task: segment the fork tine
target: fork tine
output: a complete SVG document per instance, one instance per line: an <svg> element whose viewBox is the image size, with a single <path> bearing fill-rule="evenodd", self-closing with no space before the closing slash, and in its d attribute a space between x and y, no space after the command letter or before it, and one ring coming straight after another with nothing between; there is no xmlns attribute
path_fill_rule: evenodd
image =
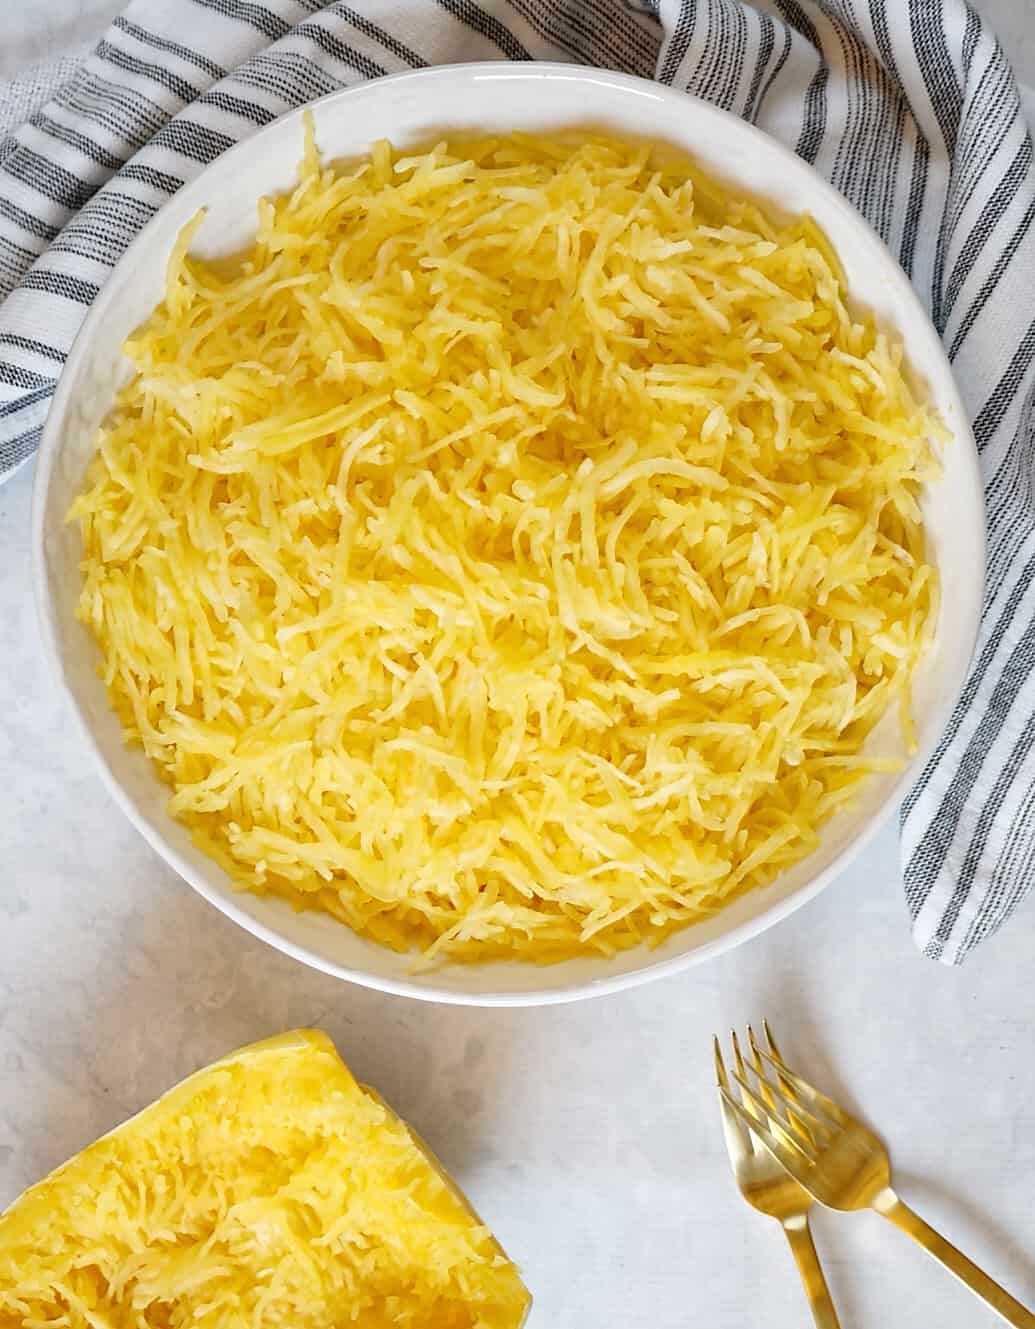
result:
<svg viewBox="0 0 1035 1329"><path fill-rule="evenodd" d="M792 1127L813 1144L819 1146L829 1142L836 1133L837 1127L825 1121L804 1104L776 1063L761 1049L752 1029L748 1026L749 1041L752 1050L753 1068L761 1093L770 1109L774 1110L782 1106ZM766 1074L763 1058L775 1069L777 1084L773 1084Z"/></svg>
<svg viewBox="0 0 1035 1329"><path fill-rule="evenodd" d="M824 1121L798 1100L786 1094L780 1086L772 1082L761 1068L753 1070L758 1086L759 1096L763 1100L770 1120L779 1121L779 1108L783 1108L787 1115L788 1123L810 1146L821 1147L836 1134L836 1129ZM739 1074L735 1077L742 1088L747 1087L744 1080Z"/></svg>
<svg viewBox="0 0 1035 1329"><path fill-rule="evenodd" d="M729 1103L730 1095L729 1082L721 1051L719 1040L714 1037L714 1055L717 1083L720 1093L720 1104L724 1134L728 1154L735 1171L743 1159L750 1157L755 1151L754 1140L742 1121L731 1109Z"/></svg>
<svg viewBox="0 0 1035 1329"><path fill-rule="evenodd" d="M728 1088L728 1079L722 1055L720 1042L716 1035L713 1039L713 1044L714 1058L717 1082L720 1089L724 1088Z"/></svg>
<svg viewBox="0 0 1035 1329"><path fill-rule="evenodd" d="M789 1143L787 1144L765 1124L754 1120L749 1116L746 1108L735 1100L728 1090L720 1090L721 1095L731 1114L745 1127L761 1141L770 1152L793 1178L800 1180L803 1169L803 1157L806 1164L811 1162L792 1138L783 1133Z"/></svg>
<svg viewBox="0 0 1035 1329"><path fill-rule="evenodd" d="M757 1049L754 1049L753 1064L751 1072L757 1082L759 1095L770 1110L774 1109L784 1102L784 1098L778 1086L769 1079L766 1073L766 1069L757 1053ZM739 1070L742 1077L738 1082L743 1083L743 1079L747 1077L747 1072L742 1065Z"/></svg>
<svg viewBox="0 0 1035 1329"><path fill-rule="evenodd" d="M766 1074L762 1059L763 1055L752 1027L748 1024L747 1029L748 1040L752 1053L752 1067L758 1086L760 1095L769 1109L774 1110L781 1104L784 1108L792 1125L813 1143L818 1143L814 1137L814 1130L790 1108L790 1104L796 1100L793 1091L788 1092L788 1087L777 1071L778 1087L773 1085Z"/></svg>
<svg viewBox="0 0 1035 1329"><path fill-rule="evenodd" d="M796 1151L809 1164L814 1161L815 1142L806 1134L797 1133L779 1118L774 1110L770 1110L747 1081L737 1071L733 1076L740 1088L744 1112L752 1119L752 1127L761 1135L763 1130L777 1135L787 1147Z"/></svg>
<svg viewBox="0 0 1035 1329"><path fill-rule="evenodd" d="M759 1055L776 1070L779 1077L789 1085L794 1092L793 1099L797 1099L797 1106L802 1107L801 1099L805 1098L813 1109L818 1108L829 1120L829 1125L824 1124L827 1130L830 1126L843 1127L851 1120L839 1105L789 1068L781 1058L777 1059L767 1053L764 1049L758 1048ZM784 1099L792 1102L792 1095L785 1091L783 1095Z"/></svg>
<svg viewBox="0 0 1035 1329"><path fill-rule="evenodd" d="M737 1070L743 1075L745 1072L745 1067L736 1031L731 1029L731 1038Z"/></svg>
<svg viewBox="0 0 1035 1329"><path fill-rule="evenodd" d="M773 1036L773 1031L769 1027L769 1019L764 1019L761 1023L765 1036L765 1041L769 1046L769 1051L772 1055L771 1060L777 1063L777 1078L790 1096L795 1096L795 1089L783 1073L784 1061L784 1055L776 1045L776 1040ZM761 1059L765 1055L761 1047L756 1045L755 1050Z"/></svg>
<svg viewBox="0 0 1035 1329"><path fill-rule="evenodd" d="M763 1018L763 1028L771 1057L771 1060L777 1063L777 1073L779 1082L789 1097L797 1098L793 1087L783 1074L784 1061L776 1042L770 1026L767 1020ZM756 1045L756 1053L761 1057L767 1055Z"/></svg>
<svg viewBox="0 0 1035 1329"><path fill-rule="evenodd" d="M777 1061L782 1063L783 1059L776 1042L767 1019L763 1018L763 1029L769 1049L773 1056Z"/></svg>
<svg viewBox="0 0 1035 1329"><path fill-rule="evenodd" d="M761 1122L765 1120L767 1113L766 1105L759 1102L758 1098L753 1093L747 1081L747 1072L736 1031L731 1029L731 1040L733 1048L735 1061L733 1073L734 1078L742 1089L747 1089L747 1096L744 1100L745 1107L749 1115Z"/></svg>
<svg viewBox="0 0 1035 1329"><path fill-rule="evenodd" d="M774 1107L772 1093L765 1075L760 1053L753 1029L749 1023L747 1027L748 1040L752 1053L752 1067L759 1085L761 1096L769 1108Z"/></svg>

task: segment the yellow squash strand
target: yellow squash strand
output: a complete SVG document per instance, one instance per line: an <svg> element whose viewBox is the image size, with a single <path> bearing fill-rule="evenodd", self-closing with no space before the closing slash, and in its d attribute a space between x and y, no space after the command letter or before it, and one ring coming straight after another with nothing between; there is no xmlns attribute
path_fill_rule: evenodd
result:
<svg viewBox="0 0 1035 1329"><path fill-rule="evenodd" d="M872 770L896 761L861 755L865 736L894 700L907 712L907 682L934 616L935 578L926 561L918 497L940 428L906 386L900 347L848 312L837 260L808 218L783 222L695 177L685 162L621 141L512 138L457 141L402 158L380 143L369 160L343 170L323 169L310 142L297 189L261 203L255 246L232 268L189 259L186 233L170 264L167 301L127 345L137 373L119 397L74 512L86 547L80 614L102 648L104 677L130 741L141 743L173 790L171 810L242 887L330 913L386 945L465 960L504 955L542 962L656 940L767 881L816 847L818 830Z"/></svg>
<svg viewBox="0 0 1035 1329"><path fill-rule="evenodd" d="M0 1219L0 1329L330 1329L520 1329L530 1300L515 1268L426 1150L378 1097L357 1084L324 1034L299 1031L244 1048L193 1076L26 1192Z"/></svg>

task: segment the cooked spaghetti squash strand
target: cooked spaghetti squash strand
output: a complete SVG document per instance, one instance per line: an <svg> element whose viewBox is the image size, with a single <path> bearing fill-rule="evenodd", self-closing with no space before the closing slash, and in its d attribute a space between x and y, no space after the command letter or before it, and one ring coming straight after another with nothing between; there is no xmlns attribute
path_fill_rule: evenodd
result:
<svg viewBox="0 0 1035 1329"><path fill-rule="evenodd" d="M302 1030L251 1045L198 1072L27 1191L0 1218L0 1329L110 1329L314 1329L350 1325L365 1329L521 1329L530 1300L517 1271L427 1150L376 1094L357 1085L325 1034Z"/></svg>
<svg viewBox="0 0 1035 1329"><path fill-rule="evenodd" d="M521 137L448 141L402 158L383 143L358 166L325 169L310 141L296 190L261 203L254 247L231 271L173 252L166 301L127 345L137 373L120 395L73 513L85 547L80 615L98 641L113 706L173 789L172 811L243 888L322 909L388 946L463 960L505 955L542 962L655 941L770 880L815 847L818 829L887 758L862 755L864 739L891 704L900 704L909 746L908 681L933 623L936 593L917 502L941 428L907 386L900 348L848 309L838 260L808 218L784 222L696 177L687 163L621 141Z"/></svg>

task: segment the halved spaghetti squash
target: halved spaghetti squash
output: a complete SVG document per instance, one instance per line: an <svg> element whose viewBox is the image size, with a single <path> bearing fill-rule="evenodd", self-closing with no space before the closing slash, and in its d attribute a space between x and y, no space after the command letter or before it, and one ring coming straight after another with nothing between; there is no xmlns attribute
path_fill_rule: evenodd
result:
<svg viewBox="0 0 1035 1329"><path fill-rule="evenodd" d="M0 1329L329 1329L519 1329L530 1300L516 1270L429 1153L379 1098L356 1083L325 1034L299 1030L240 1050L187 1079L137 1116L89 1147L25 1193L0 1219Z"/></svg>

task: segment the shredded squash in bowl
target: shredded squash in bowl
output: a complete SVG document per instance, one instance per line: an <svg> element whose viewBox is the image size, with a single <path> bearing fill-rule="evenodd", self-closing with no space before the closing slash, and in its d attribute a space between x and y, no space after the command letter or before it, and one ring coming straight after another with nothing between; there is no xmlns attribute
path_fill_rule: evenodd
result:
<svg viewBox="0 0 1035 1329"><path fill-rule="evenodd" d="M942 429L906 385L901 347L847 309L838 260L808 218L782 220L698 177L686 162L647 146L593 137L458 139L406 157L380 142L360 165L323 167L310 138L297 189L261 203L254 247L236 262L210 265L188 257L189 229L170 259L166 301L125 347L137 372L119 396L74 509L85 547L80 615L101 646L105 680L129 741L140 744L172 787L171 811L241 887L326 911L389 947L463 960L505 956L544 962L656 941L772 878L815 848L819 830L873 770L895 768L900 757L862 750L877 720L897 703L909 749L908 679L934 625L936 593L917 500Z"/></svg>

